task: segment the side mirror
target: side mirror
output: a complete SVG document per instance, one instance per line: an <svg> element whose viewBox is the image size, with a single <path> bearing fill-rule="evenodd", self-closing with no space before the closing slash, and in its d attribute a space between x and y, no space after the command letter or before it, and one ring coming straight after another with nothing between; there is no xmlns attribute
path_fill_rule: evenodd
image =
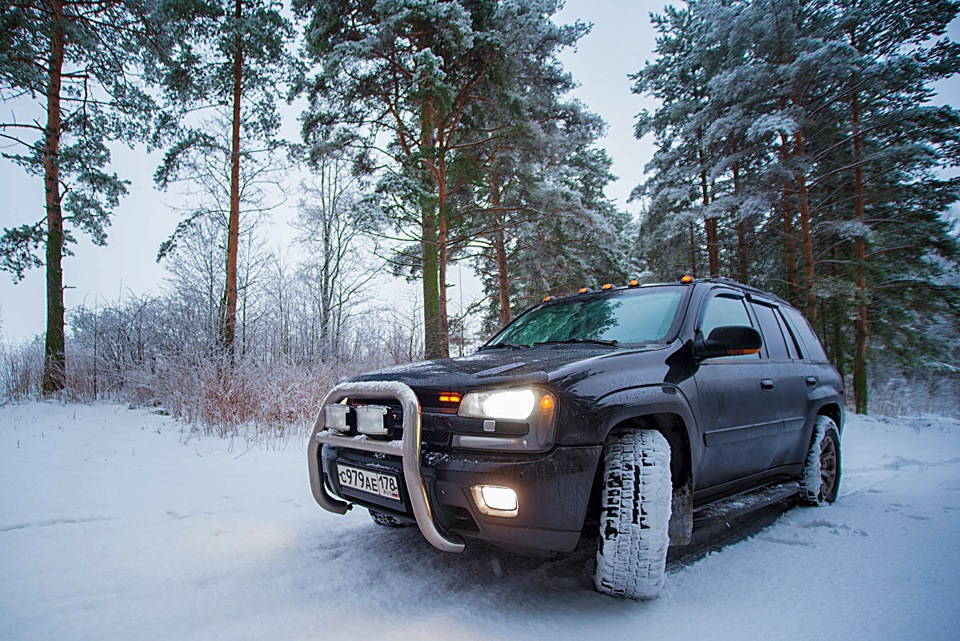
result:
<svg viewBox="0 0 960 641"><path fill-rule="evenodd" d="M758 331L754 328L743 326L721 326L712 330L706 340L702 339L697 340L694 347L696 357L703 359L730 356L757 354L762 346L762 340Z"/></svg>

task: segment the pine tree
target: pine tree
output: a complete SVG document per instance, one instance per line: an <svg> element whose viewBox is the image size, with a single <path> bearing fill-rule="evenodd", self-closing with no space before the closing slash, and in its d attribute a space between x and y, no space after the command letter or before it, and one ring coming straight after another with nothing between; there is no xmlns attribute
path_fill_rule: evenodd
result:
<svg viewBox="0 0 960 641"><path fill-rule="evenodd" d="M462 233L461 227L469 222L458 205L471 200L464 193L494 156L480 157L478 148L496 148L524 118L492 123L479 113L491 96L503 97L514 80L506 70L512 55L551 55L550 51L524 50L512 46L512 38L545 29L558 7L556 0L519 0L513 3L490 0L451 0L424 3L402 0L368 3L345 0L303 0L294 4L298 15L308 19L307 52L320 69L304 86L311 103L303 123L306 144L322 153L324 145L349 143L366 152L367 167L381 171L380 189L386 210L398 232L416 242L416 250L402 252L398 262L414 268L422 276L426 357L434 358L448 355L445 269ZM553 28L561 43L576 38L582 26Z"/></svg>
<svg viewBox="0 0 960 641"><path fill-rule="evenodd" d="M277 137L280 123L277 104L296 65L286 49L293 38L293 28L281 13L279 4L270 0L205 0L194 3L170 2L171 13L179 26L172 63L162 78L168 107L157 121L154 143L169 148L154 179L162 189L176 182L217 181L226 186L227 238L221 331L224 350L232 357L237 328L238 266L241 208L245 201L244 186L256 182L269 167L273 153L283 145ZM205 212L202 207L187 218L161 250L161 256L176 243L177 236ZM229 158L228 175L220 176L219 162L208 168L196 160L209 156Z"/></svg>
<svg viewBox="0 0 960 641"><path fill-rule="evenodd" d="M1 154L45 182L44 218L4 231L0 241L0 266L19 280L27 268L46 266L47 310L43 388L45 395L63 389L66 364L62 259L76 239L73 230L87 232L95 244L104 245L111 216L129 184L108 169L111 157L108 143L117 140L132 142L142 140L154 105L142 82L150 80L156 71L155 63L165 57L164 30L166 18L153 3L136 0L26 0L18 2L5 1L0 8L0 98L12 108L13 119L0 123L0 136L16 150Z"/></svg>
<svg viewBox="0 0 960 641"><path fill-rule="evenodd" d="M719 219L719 242L707 231L706 254L716 242L724 256L724 237L736 236L736 259L720 263L745 280L751 260L756 262L752 283L779 292L802 309L821 334L836 365L843 373L852 354L857 411L866 411L868 360L915 365L932 356L938 344L925 338L957 325L958 289L949 276L957 270L957 244L942 217L960 195L960 180L940 178L939 171L957 165L960 115L954 108L930 106L931 84L960 71L960 47L944 37L946 25L957 15L958 2L836 2L825 0L763 0L759 2L709 0L670 10L656 22L661 31L657 60L639 72L635 89L661 96L665 106L638 119L637 134L655 133L659 148L650 167L656 172L636 194L649 196L639 249L652 268L670 272L683 262L676 249L687 225L692 260L705 250L693 221ZM700 169L700 194L693 178ZM694 203L703 195L701 215Z"/></svg>

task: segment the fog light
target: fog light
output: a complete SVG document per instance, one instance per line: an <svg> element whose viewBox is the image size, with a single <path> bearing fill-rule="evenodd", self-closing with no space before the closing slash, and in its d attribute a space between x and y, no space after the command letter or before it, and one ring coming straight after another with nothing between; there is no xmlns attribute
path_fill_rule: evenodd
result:
<svg viewBox="0 0 960 641"><path fill-rule="evenodd" d="M359 406L355 408L357 416L357 429L359 433L374 435L385 435L388 431L385 426L384 421L388 408L381 406L369 405L367 406Z"/></svg>
<svg viewBox="0 0 960 641"><path fill-rule="evenodd" d="M518 513L518 499L515 491L510 488L499 486L480 485L472 487L472 492L476 505L481 513L488 516L509 517L515 517Z"/></svg>
<svg viewBox="0 0 960 641"><path fill-rule="evenodd" d="M338 404L324 406L324 412L325 420L324 424L325 428L343 432L348 430L346 419L347 413L350 409L346 405Z"/></svg>

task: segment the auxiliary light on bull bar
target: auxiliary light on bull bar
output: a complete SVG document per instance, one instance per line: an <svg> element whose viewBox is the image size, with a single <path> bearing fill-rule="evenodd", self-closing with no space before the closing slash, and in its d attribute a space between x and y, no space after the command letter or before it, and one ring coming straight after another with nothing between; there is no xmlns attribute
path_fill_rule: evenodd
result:
<svg viewBox="0 0 960 641"><path fill-rule="evenodd" d="M346 420L347 414L350 408L346 405L340 404L332 404L324 407L324 427L336 431L345 432L349 430Z"/></svg>

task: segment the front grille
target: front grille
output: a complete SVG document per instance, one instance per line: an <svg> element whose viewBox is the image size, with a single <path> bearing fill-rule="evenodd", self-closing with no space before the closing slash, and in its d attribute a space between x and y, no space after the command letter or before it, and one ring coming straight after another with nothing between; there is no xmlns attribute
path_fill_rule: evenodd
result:
<svg viewBox="0 0 960 641"><path fill-rule="evenodd" d="M459 408L459 402L439 401L440 392L423 392L418 394L418 398L422 408L424 408L446 413L456 413Z"/></svg>

